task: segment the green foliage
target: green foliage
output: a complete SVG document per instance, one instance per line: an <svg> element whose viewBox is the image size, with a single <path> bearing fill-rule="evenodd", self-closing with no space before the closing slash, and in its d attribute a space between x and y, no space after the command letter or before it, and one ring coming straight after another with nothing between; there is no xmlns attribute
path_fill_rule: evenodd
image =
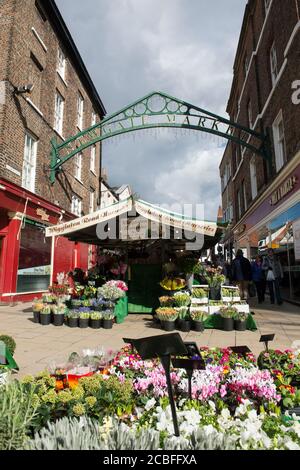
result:
<svg viewBox="0 0 300 470"><path fill-rule="evenodd" d="M185 293L176 293L174 296L174 302L176 307L186 307L190 305L191 299L189 294Z"/></svg>
<svg viewBox="0 0 300 470"><path fill-rule="evenodd" d="M199 309L191 309L190 314L192 320L197 321L204 322L208 317L208 313Z"/></svg>
<svg viewBox="0 0 300 470"><path fill-rule="evenodd" d="M16 381L1 388L0 399L0 450L20 450L25 447L27 439L27 435L35 417L37 404L34 387L30 386L25 386Z"/></svg>
<svg viewBox="0 0 300 470"><path fill-rule="evenodd" d="M3 335L1 336L0 337L0 342L2 341L10 352L12 356L14 354L16 347L16 343L12 337L4 335Z"/></svg>
<svg viewBox="0 0 300 470"><path fill-rule="evenodd" d="M199 299L204 298L208 298L208 289L198 288L193 288L192 293L192 297Z"/></svg>
<svg viewBox="0 0 300 470"><path fill-rule="evenodd" d="M236 317L238 313L237 309L233 307L224 307L220 309L220 314L222 318L236 318Z"/></svg>

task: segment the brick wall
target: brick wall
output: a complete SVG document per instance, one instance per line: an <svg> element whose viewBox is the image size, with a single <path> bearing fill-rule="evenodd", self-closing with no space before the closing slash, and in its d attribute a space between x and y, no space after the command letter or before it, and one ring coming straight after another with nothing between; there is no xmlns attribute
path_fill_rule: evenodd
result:
<svg viewBox="0 0 300 470"><path fill-rule="evenodd" d="M256 123L255 131L269 135L272 155L272 170L268 169L266 162L259 156L255 156L248 150L244 151L234 144L229 143L223 157L220 167L221 175L226 162L231 161L234 176L231 181L229 191L235 196L234 225L239 221L237 210L237 192L244 182L246 192L247 208L242 204L242 213L253 204L251 189L250 168L250 162L253 158L256 163L258 193L257 197L264 193L269 184L276 178L275 158L272 126L280 111L282 111L285 131L286 151L287 164L294 157L300 149L300 134L299 130L300 114L300 107L292 103L292 82L300 79L300 28L297 34L292 36L296 26L299 22L299 0L293 0L286 2L279 0L272 0L270 10L266 20L265 4L260 0L252 0L248 3L234 68L234 76L232 88L227 110L232 120L236 120L240 124L249 127L248 110L249 101L251 104L253 123ZM270 66L270 52L273 42L276 46L278 65L278 71L282 73L272 94L272 84ZM246 80L245 63L245 57L251 58L252 54L257 48L258 53L253 56ZM238 155L237 164L234 158L236 151ZM289 51L286 56L286 49L289 44Z"/></svg>
<svg viewBox="0 0 300 470"><path fill-rule="evenodd" d="M88 214L90 189L95 190L97 199L99 192L100 155L101 149L98 143L96 154L96 175L90 171L90 159L91 149L87 149L83 154L82 184L74 178L75 162L72 158L64 167L55 184L51 186L49 180L49 170L51 146L50 142L53 137L62 142L61 137L54 130L55 97L57 90L65 100L63 131L64 139L79 132L77 125L77 99L80 91L84 99L84 128L91 125L92 110L97 108L97 103L93 103L77 72L77 65L70 60L65 45L61 43L50 22L43 19L37 9L34 0L5 0L0 3L0 40L2 51L0 57L0 83L5 81L5 101L0 107L0 175L19 185L22 185L22 176L25 136L26 130L38 139L37 156L36 185L35 193L56 204L57 202L63 210L71 211L72 194L78 195L83 201L83 212ZM58 49L60 45L67 58L66 81L62 80L57 72ZM34 82L35 88L31 95L14 95L12 87L25 85ZM7 165L15 170L7 169ZM98 113L97 120L101 118Z"/></svg>

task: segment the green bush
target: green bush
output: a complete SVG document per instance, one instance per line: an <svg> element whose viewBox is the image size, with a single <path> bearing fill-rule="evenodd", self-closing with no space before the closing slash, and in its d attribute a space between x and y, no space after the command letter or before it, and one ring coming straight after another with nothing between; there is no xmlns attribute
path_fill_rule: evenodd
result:
<svg viewBox="0 0 300 470"><path fill-rule="evenodd" d="M0 343L2 340L6 346L9 351L10 351L11 355L15 355L14 354L16 347L16 343L12 337L4 335L0 336Z"/></svg>
<svg viewBox="0 0 300 470"><path fill-rule="evenodd" d="M0 399L0 450L19 450L24 448L28 439L28 434L30 433L30 429L36 414L37 403L33 387L25 387L20 383L15 381L1 388Z"/></svg>

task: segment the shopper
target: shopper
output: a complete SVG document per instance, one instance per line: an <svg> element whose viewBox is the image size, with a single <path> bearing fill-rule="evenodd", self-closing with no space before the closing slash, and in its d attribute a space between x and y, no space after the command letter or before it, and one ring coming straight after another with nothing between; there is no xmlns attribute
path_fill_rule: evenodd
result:
<svg viewBox="0 0 300 470"><path fill-rule="evenodd" d="M261 256L257 256L255 260L251 265L252 271L252 279L256 287L256 290L259 304L263 303L265 300L265 293L266 287L265 272L263 269L263 260Z"/></svg>
<svg viewBox="0 0 300 470"><path fill-rule="evenodd" d="M264 258L262 267L266 274L266 279L270 293L271 303L274 304L276 299L278 305L282 305L283 301L282 300L280 289L280 282L283 278L283 271L281 263L278 257L274 253L274 249L269 249L266 257Z"/></svg>
<svg viewBox="0 0 300 470"><path fill-rule="evenodd" d="M249 283L252 279L252 273L251 264L248 259L244 257L242 250L238 250L235 259L232 263L231 272L231 277L233 282L239 287L241 299L246 301L248 298L248 289Z"/></svg>

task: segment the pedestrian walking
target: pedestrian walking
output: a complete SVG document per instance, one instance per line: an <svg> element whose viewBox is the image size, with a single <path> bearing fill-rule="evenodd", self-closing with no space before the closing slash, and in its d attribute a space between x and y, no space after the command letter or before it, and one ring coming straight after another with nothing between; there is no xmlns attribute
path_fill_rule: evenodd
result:
<svg viewBox="0 0 300 470"><path fill-rule="evenodd" d="M259 304L263 303L265 300L266 283L265 276L265 272L263 269L263 260L261 256L257 256L255 260L256 261L253 261L251 265L252 271L252 279L255 285Z"/></svg>
<svg viewBox="0 0 300 470"><path fill-rule="evenodd" d="M278 305L282 305L283 301L282 300L280 289L280 282L283 278L283 271L281 263L278 257L274 253L274 249L269 249L266 257L264 258L262 267L266 274L266 279L268 286L270 295L271 303L274 304L276 299Z"/></svg>
<svg viewBox="0 0 300 470"><path fill-rule="evenodd" d="M232 263L231 272L232 281L239 287L241 299L246 301L248 298L248 291L249 283L252 279L252 273L251 264L249 260L244 256L242 250L238 250L236 256L236 257Z"/></svg>

